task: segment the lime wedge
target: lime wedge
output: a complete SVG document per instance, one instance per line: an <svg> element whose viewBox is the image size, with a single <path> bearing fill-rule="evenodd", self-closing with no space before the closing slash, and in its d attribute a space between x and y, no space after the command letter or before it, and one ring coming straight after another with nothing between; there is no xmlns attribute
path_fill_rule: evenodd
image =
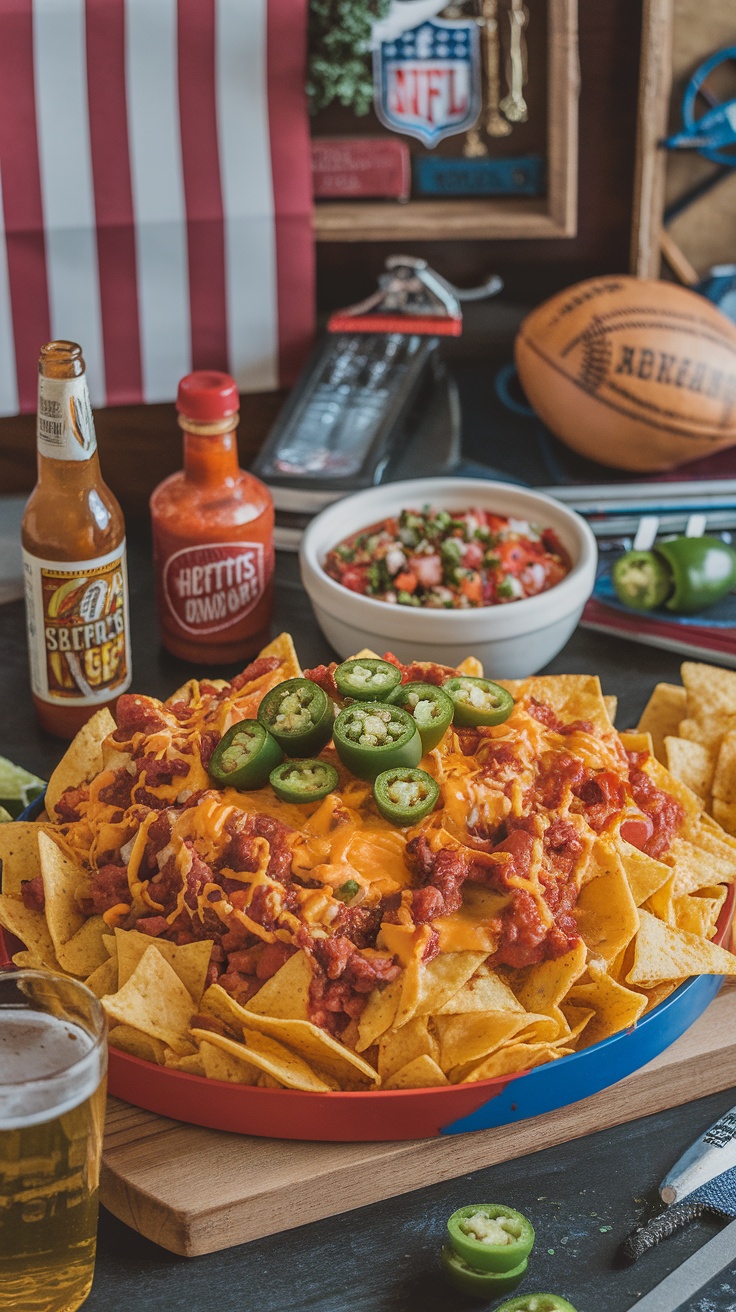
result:
<svg viewBox="0 0 736 1312"><path fill-rule="evenodd" d="M0 806L0 823L8 822L13 820L13 816L3 807Z"/></svg>
<svg viewBox="0 0 736 1312"><path fill-rule="evenodd" d="M45 786L44 781L3 757L0 757L0 807L9 814L10 819L14 818L42 792Z"/></svg>

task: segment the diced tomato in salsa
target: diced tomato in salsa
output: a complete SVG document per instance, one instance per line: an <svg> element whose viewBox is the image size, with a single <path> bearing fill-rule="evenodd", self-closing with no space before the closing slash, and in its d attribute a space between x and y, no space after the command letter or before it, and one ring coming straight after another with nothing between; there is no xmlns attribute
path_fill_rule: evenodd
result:
<svg viewBox="0 0 736 1312"><path fill-rule="evenodd" d="M392 604L443 609L468 608L513 602L539 594L560 582L571 570L571 560L553 530L478 509L454 512L426 507L421 511L407 510L368 527L342 541L328 553L324 567L329 576L350 590Z"/></svg>

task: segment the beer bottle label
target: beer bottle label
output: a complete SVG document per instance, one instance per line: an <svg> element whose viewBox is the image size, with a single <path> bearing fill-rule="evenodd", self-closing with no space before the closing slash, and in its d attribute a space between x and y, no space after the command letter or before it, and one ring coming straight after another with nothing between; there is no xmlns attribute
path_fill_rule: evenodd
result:
<svg viewBox="0 0 736 1312"><path fill-rule="evenodd" d="M41 375L39 379L37 426L37 441L39 454L56 460L73 461L84 461L89 459L96 449L96 437L86 378L82 376L68 379L54 379Z"/></svg>
<svg viewBox="0 0 736 1312"><path fill-rule="evenodd" d="M163 593L168 610L180 628L190 635L205 635L219 633L236 625L255 608L263 593L265 585L264 548L261 542L242 542L202 544L179 550L165 560L162 571Z"/></svg>
<svg viewBox="0 0 736 1312"><path fill-rule="evenodd" d="M129 613L125 545L124 539L113 552L95 559L77 562L55 562L41 559L23 550L27 626L32 690L35 696L48 703L81 706L110 701L130 685L131 668L128 617Z"/></svg>

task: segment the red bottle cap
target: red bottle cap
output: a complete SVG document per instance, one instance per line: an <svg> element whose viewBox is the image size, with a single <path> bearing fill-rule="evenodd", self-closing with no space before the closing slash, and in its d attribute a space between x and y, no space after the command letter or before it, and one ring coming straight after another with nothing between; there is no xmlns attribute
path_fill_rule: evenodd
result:
<svg viewBox="0 0 736 1312"><path fill-rule="evenodd" d="M209 423L230 417L239 411L239 398L236 384L233 378L224 372L210 371L196 371L186 376L179 382L176 406L178 412L191 420L202 423Z"/></svg>

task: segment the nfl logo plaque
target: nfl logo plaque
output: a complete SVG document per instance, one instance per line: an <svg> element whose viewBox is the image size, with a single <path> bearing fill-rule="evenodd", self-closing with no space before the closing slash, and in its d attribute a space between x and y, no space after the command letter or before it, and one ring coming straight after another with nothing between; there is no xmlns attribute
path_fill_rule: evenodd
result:
<svg viewBox="0 0 736 1312"><path fill-rule="evenodd" d="M392 131L418 138L427 148L432 149L445 137L461 133L473 126L479 116L482 102L479 39L476 21L431 19L389 41L383 42L374 52L375 112L381 123Z"/></svg>

